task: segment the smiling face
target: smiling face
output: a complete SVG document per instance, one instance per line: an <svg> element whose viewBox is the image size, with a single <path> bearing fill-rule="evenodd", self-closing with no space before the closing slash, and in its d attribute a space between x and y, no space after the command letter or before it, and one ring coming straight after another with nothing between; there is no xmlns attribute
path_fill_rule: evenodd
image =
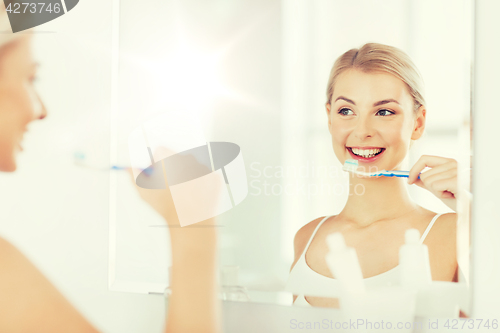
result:
<svg viewBox="0 0 500 333"><path fill-rule="evenodd" d="M32 121L38 119L43 119L46 115L46 110L34 88L33 83L36 72L36 64L33 59L31 51L31 37L26 35L6 46L1 50L0 61L0 171L14 171L16 168L16 154L22 149L21 142L24 134L27 130L27 125Z"/></svg>
<svg viewBox="0 0 500 333"><path fill-rule="evenodd" d="M413 99L404 82L392 75L384 73L367 73L354 69L349 69L339 75L334 87L332 98L327 106L328 122L329 130L332 136L333 149L337 157L342 164L348 159L357 159L359 166L365 167L365 171L371 172L384 169L389 170L396 169L403 160L408 152L411 140L416 140L422 135L425 125L425 109L422 105L415 113Z"/></svg>

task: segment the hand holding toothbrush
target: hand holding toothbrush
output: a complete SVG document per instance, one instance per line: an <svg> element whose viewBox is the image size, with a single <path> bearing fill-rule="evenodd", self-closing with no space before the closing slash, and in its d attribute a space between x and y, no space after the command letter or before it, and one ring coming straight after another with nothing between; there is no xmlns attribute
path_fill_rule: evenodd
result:
<svg viewBox="0 0 500 333"><path fill-rule="evenodd" d="M158 162L144 170L140 169L135 169L137 175L143 173L146 179L151 178L152 181L157 181L160 179L164 188L144 188L137 185L136 179L138 179L134 174L133 169L129 168L128 170L134 184L141 198L146 202L158 213L165 219L169 227L181 227L171 191L166 176L165 164ZM207 174L212 171L204 165L198 162L195 157L188 154L180 155L179 164L184 165L189 165L190 169L205 170ZM168 148L164 147L158 147L152 156L168 156L175 155L175 152ZM193 227L216 225L214 217L203 221L197 222ZM217 186L212 189L212 196L217 197L222 193L222 188ZM216 209L216 207L199 207L204 210ZM198 207L193 207L193 209L197 209ZM184 204L178 202L176 204Z"/></svg>
<svg viewBox="0 0 500 333"><path fill-rule="evenodd" d="M429 155L422 155L409 172L408 184L414 184L428 190L445 203L445 204L456 212L456 195L458 191L458 187L457 174L458 164L455 159ZM420 172L427 167L431 168L431 169L421 173ZM418 180L417 178L420 173L420 178Z"/></svg>
<svg viewBox="0 0 500 333"><path fill-rule="evenodd" d="M343 167L344 171L370 177L378 176L393 177L408 177L408 184L414 184L428 190L436 196L450 208L456 211L456 195L458 190L457 179L457 161L453 159L429 155L423 155L415 164L410 171L390 170L391 171L384 170L376 172L364 172L358 170L358 161L351 159L346 160ZM433 169L421 173L422 170L428 166Z"/></svg>

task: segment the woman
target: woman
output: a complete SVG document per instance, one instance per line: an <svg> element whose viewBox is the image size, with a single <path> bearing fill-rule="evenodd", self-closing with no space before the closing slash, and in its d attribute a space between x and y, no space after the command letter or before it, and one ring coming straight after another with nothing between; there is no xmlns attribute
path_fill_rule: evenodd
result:
<svg viewBox="0 0 500 333"><path fill-rule="evenodd" d="M294 240L295 256L286 288L292 291L311 286L317 290L334 290L340 288L327 267L325 256L328 251L325 240L327 235L333 232L341 232L347 245L356 249L367 288L399 283L398 258L399 248L404 242L405 229L417 228L423 236L420 241L428 246L429 250L432 279L442 281L457 281L458 264L456 258L456 213L437 214L414 203L408 194L406 184L415 184L430 191L454 210L456 206L457 180L457 162L449 158L423 155L411 169L409 179L393 177L367 177L349 174L350 191L346 205L338 215L318 218L305 225L297 232ZM334 153L342 164L348 159L357 159L361 170L372 172L379 170L401 170L401 165L413 142L423 136L426 119L426 109L422 89L422 81L415 66L405 53L394 47L369 42L359 49L349 50L338 58L331 71L327 89L326 109ZM300 295L294 295L294 304L334 307L338 307L338 299ZM433 169L424 172L417 178L426 166Z"/></svg>
<svg viewBox="0 0 500 333"><path fill-rule="evenodd" d="M179 224L169 190L148 190L140 189L140 195L169 223L172 248L172 295L170 299L165 332L220 332L220 310L216 292L216 228L178 228ZM0 332L48 332L52 333L83 332L98 332L96 328L83 317L22 253L6 240L0 237ZM22 34L2 33L0 37L0 171L11 172L16 170L16 155L22 150L21 141L29 123L46 118L47 112L32 84L36 76L36 66L31 53L31 34ZM11 30L3 2L0 6L0 28L2 32ZM208 225L216 223L212 219L200 223Z"/></svg>

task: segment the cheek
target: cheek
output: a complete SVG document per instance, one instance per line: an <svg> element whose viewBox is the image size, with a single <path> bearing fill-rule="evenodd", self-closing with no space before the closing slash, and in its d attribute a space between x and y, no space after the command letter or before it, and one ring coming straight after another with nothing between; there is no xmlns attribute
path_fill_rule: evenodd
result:
<svg viewBox="0 0 500 333"><path fill-rule="evenodd" d="M332 121L330 128L330 132L332 136L332 139L334 144L345 145L346 143L347 138L349 134L350 130L346 124L341 122L336 122Z"/></svg>
<svg viewBox="0 0 500 333"><path fill-rule="evenodd" d="M21 91L20 89L20 111L22 112L23 122L26 124L34 120L34 115L36 112L38 101L37 103L36 95L32 87L25 85Z"/></svg>
<svg viewBox="0 0 500 333"><path fill-rule="evenodd" d="M385 140L388 145L397 146L403 144L403 132L400 128L390 127L383 131L384 142Z"/></svg>
<svg viewBox="0 0 500 333"><path fill-rule="evenodd" d="M0 116L2 124L2 127L8 127L3 129L4 135L6 130L11 135L20 135L24 131L27 124L33 120L34 116L34 104L29 89L24 85L11 85L8 89L0 89Z"/></svg>
<svg viewBox="0 0 500 333"><path fill-rule="evenodd" d="M392 122L383 125L380 132L383 136L385 141L390 145L396 146L405 145L410 142L411 133L408 129L403 122Z"/></svg>
<svg viewBox="0 0 500 333"><path fill-rule="evenodd" d="M343 158L345 158L345 145L347 144L347 140L349 136L350 131L345 124L341 124L332 122L330 128L330 132L332 137L332 141L333 151L338 159L343 163L344 162Z"/></svg>
<svg viewBox="0 0 500 333"><path fill-rule="evenodd" d="M12 122L13 126L20 125L23 131L26 125L34 119L35 109L35 101L34 96L32 90L28 85L24 84L19 84L16 89L12 89L11 93L9 95L7 102L9 106L9 110L12 116Z"/></svg>

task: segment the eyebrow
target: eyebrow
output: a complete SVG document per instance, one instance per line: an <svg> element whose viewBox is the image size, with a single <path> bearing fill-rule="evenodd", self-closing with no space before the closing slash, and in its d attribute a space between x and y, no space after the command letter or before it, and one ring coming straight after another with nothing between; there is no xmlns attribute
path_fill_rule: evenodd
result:
<svg viewBox="0 0 500 333"><path fill-rule="evenodd" d="M377 106L390 103L393 102L399 105L400 104L397 100L393 99L385 99L380 101L379 101L373 104L373 106ZM335 102L338 100L344 100L354 105L356 105L355 102L350 99L347 98L342 96L339 96L335 101Z"/></svg>

